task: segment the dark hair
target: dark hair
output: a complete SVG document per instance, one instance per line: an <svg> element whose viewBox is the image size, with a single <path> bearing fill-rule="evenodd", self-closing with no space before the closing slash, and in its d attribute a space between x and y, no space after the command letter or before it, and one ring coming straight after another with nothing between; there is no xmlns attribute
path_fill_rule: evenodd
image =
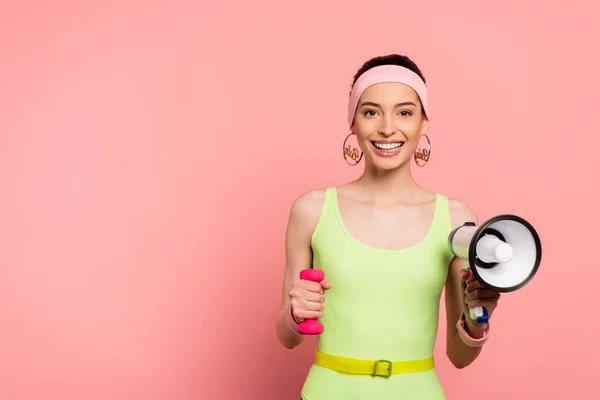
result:
<svg viewBox="0 0 600 400"><path fill-rule="evenodd" d="M396 65L404 67L409 69L416 73L424 82L426 82L425 78L421 71L415 63L408 57L403 55L395 54L389 54L391 55L379 56L371 59L365 62L357 72L353 79L352 85L353 87L359 77L368 70L378 66L385 65Z"/></svg>

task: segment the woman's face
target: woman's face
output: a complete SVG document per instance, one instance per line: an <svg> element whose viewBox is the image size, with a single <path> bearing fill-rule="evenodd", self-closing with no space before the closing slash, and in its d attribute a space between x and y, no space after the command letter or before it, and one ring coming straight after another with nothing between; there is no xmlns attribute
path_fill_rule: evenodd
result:
<svg viewBox="0 0 600 400"><path fill-rule="evenodd" d="M366 161L379 169L392 170L410 162L412 156L418 145L421 135L426 133L428 126L428 120L423 114L418 95L411 87L400 83L381 83L369 87L363 93L360 99L356 110L352 132L357 135L358 142L364 154Z"/></svg>

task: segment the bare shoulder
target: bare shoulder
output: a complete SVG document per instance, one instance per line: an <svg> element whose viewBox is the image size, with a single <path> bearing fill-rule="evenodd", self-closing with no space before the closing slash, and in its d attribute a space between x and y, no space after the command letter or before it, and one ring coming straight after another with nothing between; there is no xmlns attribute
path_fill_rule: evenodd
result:
<svg viewBox="0 0 600 400"><path fill-rule="evenodd" d="M462 225L466 222L472 222L476 224L478 223L477 216L476 214L469 205L462 201L457 199L449 198L448 200L449 210L451 221L452 227L455 228Z"/></svg>
<svg viewBox="0 0 600 400"><path fill-rule="evenodd" d="M325 199L326 191L325 189L315 189L304 193L297 197L292 204L290 211L290 223L300 227L303 231L312 233L318 223L321 214Z"/></svg>
<svg viewBox="0 0 600 400"><path fill-rule="evenodd" d="M293 201L291 208L291 213L298 216L305 218L315 217L320 215L322 207L324 203L326 191L325 189L315 189L302 194Z"/></svg>

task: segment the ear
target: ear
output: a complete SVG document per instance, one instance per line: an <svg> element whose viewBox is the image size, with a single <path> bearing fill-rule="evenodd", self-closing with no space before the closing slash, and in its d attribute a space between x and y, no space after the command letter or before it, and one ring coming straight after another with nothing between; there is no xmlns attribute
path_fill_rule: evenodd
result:
<svg viewBox="0 0 600 400"><path fill-rule="evenodd" d="M423 135L427 133L429 126L429 121L427 117L425 116L423 116L420 135Z"/></svg>

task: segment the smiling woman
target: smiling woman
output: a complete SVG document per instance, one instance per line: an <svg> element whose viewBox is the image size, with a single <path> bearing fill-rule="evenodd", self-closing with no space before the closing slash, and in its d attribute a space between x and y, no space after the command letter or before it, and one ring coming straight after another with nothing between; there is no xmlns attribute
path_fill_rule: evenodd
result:
<svg viewBox="0 0 600 400"><path fill-rule="evenodd" d="M355 90L351 94L349 105L349 113L354 119L348 121L352 128L352 133L356 135L360 146L365 153L368 164L383 170L395 169L407 162L416 150L420 137L426 133L429 122L425 111L426 103L421 102L421 98L427 98L424 82L418 74L411 70L401 66L384 65L371 68L367 70L371 75L364 74L358 77L354 85ZM394 79L394 75L402 74L402 79Z"/></svg>
<svg viewBox="0 0 600 400"><path fill-rule="evenodd" d="M291 208L286 237L286 265L281 306L276 323L278 338L285 347L294 348L302 342L307 328L298 327L304 320L319 319L325 331L320 332L318 350L302 391L303 400L389 398L444 399L445 395L434 368L433 351L436 337L441 293L446 288L447 356L457 368L465 367L475 360L488 336L489 324L479 325L465 316L469 306L483 305L492 313L500 294L483 289L462 267L462 262L452 256L447 244L449 231L466 222L477 222L475 214L463 203L422 187L415 182L411 170L411 158L423 166L429 160L429 153L418 149L419 142L426 134L429 124L425 79L416 65L407 56L389 55L367 61L355 76L348 106L349 136L355 135L360 149L352 149L344 143L344 156L350 155L354 166L364 158L364 172L357 180L335 187L311 191L298 197ZM326 278L317 282L299 279L301 271L310 268L321 270Z"/></svg>

